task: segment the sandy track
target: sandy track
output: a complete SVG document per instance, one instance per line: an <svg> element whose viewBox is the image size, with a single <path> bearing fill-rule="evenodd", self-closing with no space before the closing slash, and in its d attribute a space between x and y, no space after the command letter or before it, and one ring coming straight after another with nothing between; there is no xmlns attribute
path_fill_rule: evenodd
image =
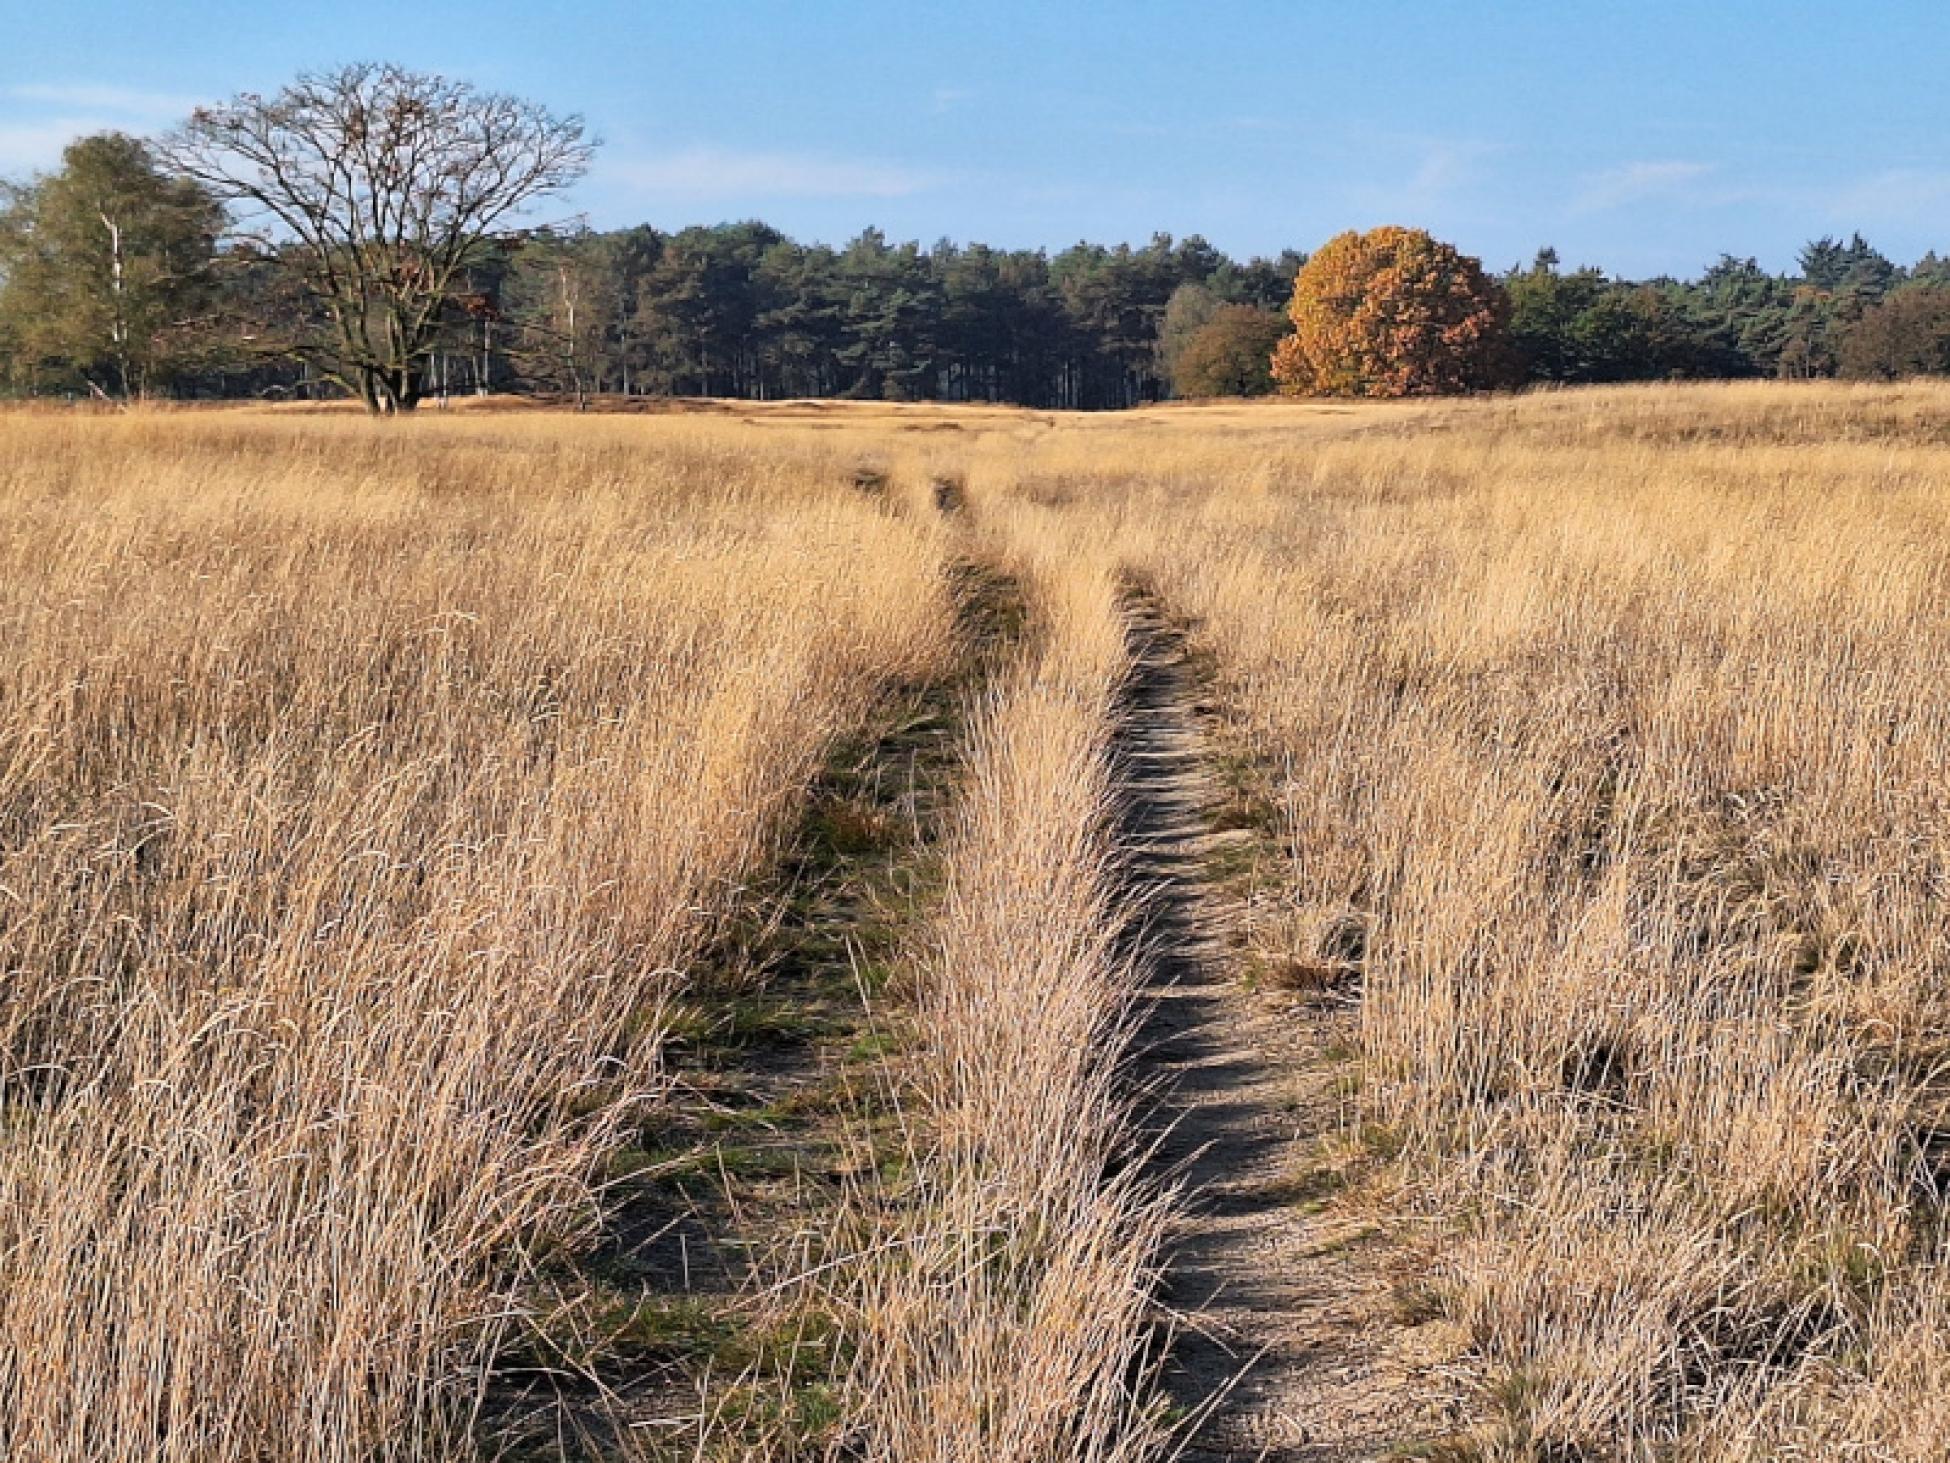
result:
<svg viewBox="0 0 1950 1463"><path fill-rule="evenodd" d="M1201 1418L1187 1441L1185 1459L1321 1463L1377 1458L1444 1429L1417 1401L1432 1391L1414 1376L1412 1333L1390 1301L1400 1258L1358 1214L1307 1202L1307 1178L1319 1164L1321 1140L1345 1126L1333 1052L1351 1044L1355 1014L1348 997L1272 997L1248 991L1230 972L1226 901L1207 876L1208 858L1229 835L1208 828L1214 797L1183 642L1151 599L1136 595L1130 605L1136 667L1119 733L1132 881L1147 903L1142 935L1150 1010L1138 1044L1138 1077L1158 1093L1159 1169L1182 1182L1187 1197L1169 1271L1166 1301L1184 1317L1166 1364L1165 1383L1175 1403Z"/></svg>

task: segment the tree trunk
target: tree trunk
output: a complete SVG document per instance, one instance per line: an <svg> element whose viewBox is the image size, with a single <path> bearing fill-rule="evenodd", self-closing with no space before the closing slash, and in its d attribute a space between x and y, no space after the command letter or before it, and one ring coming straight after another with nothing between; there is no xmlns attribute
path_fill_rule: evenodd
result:
<svg viewBox="0 0 1950 1463"><path fill-rule="evenodd" d="M126 285L122 227L103 209L97 214L108 233L110 245L110 287L111 297L110 336L121 399L126 405L132 394L129 330L125 297Z"/></svg>

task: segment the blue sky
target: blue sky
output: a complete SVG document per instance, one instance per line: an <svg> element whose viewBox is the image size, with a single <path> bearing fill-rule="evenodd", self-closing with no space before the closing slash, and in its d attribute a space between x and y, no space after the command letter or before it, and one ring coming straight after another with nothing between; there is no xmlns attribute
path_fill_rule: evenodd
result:
<svg viewBox="0 0 1950 1463"><path fill-rule="evenodd" d="M1900 261L1950 244L1950 5L1941 0L1711 0L1269 3L943 3L549 0L335 0L324 6L269 0L0 0L0 176L51 164L65 138L105 126L154 131L199 100L276 86L299 69L374 57L445 72L584 114L607 145L573 203L597 226L761 217L801 237L839 241L874 223L896 237L1050 246L1199 232L1236 254L1314 247L1341 229L1390 222L1428 227L1498 267L1527 259L1541 243L1622 274L1693 273L1724 249L1782 269L1809 236L1859 229Z"/></svg>

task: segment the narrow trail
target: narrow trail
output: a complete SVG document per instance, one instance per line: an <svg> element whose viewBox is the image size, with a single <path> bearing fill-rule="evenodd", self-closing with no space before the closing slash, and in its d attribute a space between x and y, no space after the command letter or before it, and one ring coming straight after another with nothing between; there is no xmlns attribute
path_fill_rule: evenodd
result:
<svg viewBox="0 0 1950 1463"><path fill-rule="evenodd" d="M1371 1221L1320 1203L1311 1191L1324 1141L1345 1128L1336 1054L1350 1047L1355 1012L1346 997L1272 997L1249 991L1231 974L1227 900L1208 874L1213 858L1251 833L1210 831L1217 790L1211 776L1183 639L1151 597L1135 592L1128 603L1135 668L1121 723L1120 754L1126 791L1125 826L1134 890L1147 899L1142 934L1150 1011L1137 1043L1137 1078L1156 1091L1160 1173L1183 1183L1187 1197L1168 1272L1166 1300L1183 1318L1165 1366L1165 1386L1175 1404L1198 1419L1180 1457L1190 1460L1264 1460L1268 1463L1329 1463L1380 1458L1442 1430L1437 1419L1415 1417L1411 1398L1428 1395L1401 1343L1412 1329L1391 1301L1393 1268Z"/></svg>
<svg viewBox="0 0 1950 1463"><path fill-rule="evenodd" d="M545 1347L512 1354L486 1382L477 1427L483 1454L502 1461L815 1457L831 1420L824 1411L836 1358L824 1324L778 1282L814 1269L841 1191L869 1160L872 1112L885 1089L881 1035L861 998L879 998L925 904L937 840L943 835L964 744L963 708L998 671L1022 631L1023 592L1013 580L974 561L950 566L963 651L958 663L932 681L887 687L851 734L839 740L803 798L776 865L756 876L735 922L696 962L693 985L669 1011L663 1055L674 1090L646 1119L640 1142L614 1157L601 1240L548 1278L565 1294L587 1297Z"/></svg>

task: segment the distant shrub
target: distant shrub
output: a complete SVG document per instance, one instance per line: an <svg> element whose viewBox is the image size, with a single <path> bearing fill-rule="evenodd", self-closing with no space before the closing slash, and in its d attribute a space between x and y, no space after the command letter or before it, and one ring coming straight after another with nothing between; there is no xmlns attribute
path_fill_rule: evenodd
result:
<svg viewBox="0 0 1950 1463"><path fill-rule="evenodd" d="M1286 322L1276 313L1246 304L1220 307L1210 320L1190 336L1172 363L1173 392L1182 397L1253 396L1269 394L1274 388L1271 355L1287 332Z"/></svg>
<svg viewBox="0 0 1950 1463"><path fill-rule="evenodd" d="M1840 374L1857 378L1890 379L1950 372L1950 287L1916 286L1899 289L1868 309L1843 338L1839 354Z"/></svg>

